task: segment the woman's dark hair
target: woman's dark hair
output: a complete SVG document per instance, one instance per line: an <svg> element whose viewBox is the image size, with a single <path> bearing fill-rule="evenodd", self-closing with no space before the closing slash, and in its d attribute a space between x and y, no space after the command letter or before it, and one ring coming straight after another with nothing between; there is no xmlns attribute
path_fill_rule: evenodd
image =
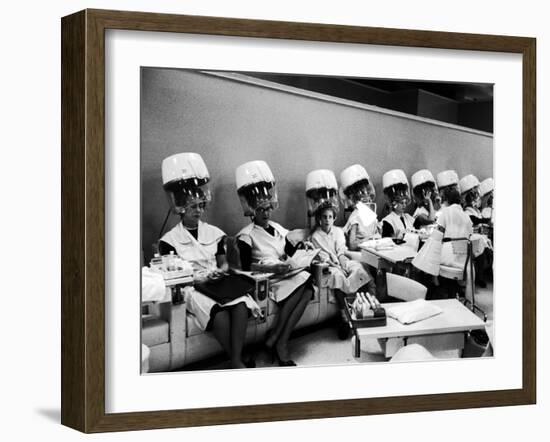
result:
<svg viewBox="0 0 550 442"><path fill-rule="evenodd" d="M187 205L190 201L200 199L204 199L205 195L202 189L198 188L194 188L192 189L184 189L174 192L174 201L176 206L183 207Z"/></svg>
<svg viewBox="0 0 550 442"><path fill-rule="evenodd" d="M197 199L201 199L205 198L205 191L200 187L205 185L209 182L209 178L196 178L183 179L177 179L164 184L165 191L172 193L175 206L183 207L187 205L190 200Z"/></svg>
<svg viewBox="0 0 550 442"><path fill-rule="evenodd" d="M347 187L344 191L344 193L346 197L351 199L352 195L356 194L363 187L367 187L368 189L369 183L368 179L364 179L360 180L355 183L352 185Z"/></svg>
<svg viewBox="0 0 550 442"><path fill-rule="evenodd" d="M405 184L401 183L397 183L384 189L384 194L392 201L396 196L405 194L406 195L408 190L408 186Z"/></svg>
<svg viewBox="0 0 550 442"><path fill-rule="evenodd" d="M424 183L423 183L413 188L413 194L417 199L422 200L424 199L424 192L427 191L432 193L433 194L436 188L435 183L429 181Z"/></svg>
<svg viewBox="0 0 550 442"><path fill-rule="evenodd" d="M315 212L315 219L319 219L323 213L324 212L328 210L332 211L334 217L336 218L337 214L337 211L335 207L331 204L323 204L317 208Z"/></svg>
<svg viewBox="0 0 550 442"><path fill-rule="evenodd" d="M461 204L461 200L460 193L457 186L455 185L450 185L440 189L440 193L442 198L442 201L448 203L449 205L456 204Z"/></svg>
<svg viewBox="0 0 550 442"><path fill-rule="evenodd" d="M306 196L314 200L318 200L323 198L326 199L331 198L337 195L337 190L335 189L324 188L320 189L311 189L306 192Z"/></svg>
<svg viewBox="0 0 550 442"><path fill-rule="evenodd" d="M335 207L331 204L323 204L317 208L314 215L315 217L316 224L319 224L320 222L321 217L324 212L328 210L332 211L334 219L337 215L337 211Z"/></svg>
<svg viewBox="0 0 550 442"><path fill-rule="evenodd" d="M254 206L260 201L270 199L272 191L274 184L269 182L261 182L248 185L242 187L237 191L238 195L244 197L250 206Z"/></svg>
<svg viewBox="0 0 550 442"><path fill-rule="evenodd" d="M180 179L173 180L163 185L164 189L167 191L175 193L181 192L185 193L189 193L191 189L195 189L208 183L210 179L206 178L198 178L194 177L196 178Z"/></svg>
<svg viewBox="0 0 550 442"><path fill-rule="evenodd" d="M464 196L464 203L465 207L469 207L472 206L473 202L479 197L477 190L471 190L467 192L466 192Z"/></svg>

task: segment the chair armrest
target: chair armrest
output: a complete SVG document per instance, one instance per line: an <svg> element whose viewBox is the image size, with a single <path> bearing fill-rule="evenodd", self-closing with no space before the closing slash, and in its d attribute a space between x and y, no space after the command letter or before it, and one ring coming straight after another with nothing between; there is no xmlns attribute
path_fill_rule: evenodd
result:
<svg viewBox="0 0 550 442"><path fill-rule="evenodd" d="M319 288L327 287L330 275L329 267L328 264L320 263L313 263L311 266L311 270L313 278L314 284Z"/></svg>
<svg viewBox="0 0 550 442"><path fill-rule="evenodd" d="M442 242L447 242L462 241L471 242L470 238L464 237L461 237L457 238L443 238Z"/></svg>
<svg viewBox="0 0 550 442"><path fill-rule="evenodd" d="M168 322L169 326L170 358L170 369L179 368L185 364L186 350L186 338L187 332L186 327L187 323L186 318L187 312L186 303L174 304L170 302L164 302L159 305L159 316L164 320Z"/></svg>

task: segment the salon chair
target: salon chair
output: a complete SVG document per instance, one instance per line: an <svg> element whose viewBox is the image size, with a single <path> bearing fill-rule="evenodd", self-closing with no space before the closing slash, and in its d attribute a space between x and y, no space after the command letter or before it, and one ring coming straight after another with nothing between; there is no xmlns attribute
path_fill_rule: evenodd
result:
<svg viewBox="0 0 550 442"><path fill-rule="evenodd" d="M475 274L474 265L473 240L466 238L444 238L442 242L450 242L452 246L454 254L459 258L460 262L463 261L464 265L459 267L444 265L440 265L440 271L439 276L458 283L464 290L457 297L475 313L481 315L484 321L487 321L487 314L475 303ZM452 298L454 293L450 293Z"/></svg>

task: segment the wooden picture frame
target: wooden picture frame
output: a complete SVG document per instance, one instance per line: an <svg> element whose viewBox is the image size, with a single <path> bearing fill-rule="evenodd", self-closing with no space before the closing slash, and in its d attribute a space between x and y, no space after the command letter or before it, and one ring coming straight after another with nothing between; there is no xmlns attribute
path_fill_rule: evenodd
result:
<svg viewBox="0 0 550 442"><path fill-rule="evenodd" d="M62 402L61 419L63 424L84 432L97 432L317 418L528 404L536 402L536 65L536 42L534 38L315 24L98 10L86 10L62 18ZM324 401L110 414L105 412L105 172L105 33L107 29L131 30L265 38L497 52L521 54L523 70L523 310L522 323L523 331L522 388L510 390Z"/></svg>

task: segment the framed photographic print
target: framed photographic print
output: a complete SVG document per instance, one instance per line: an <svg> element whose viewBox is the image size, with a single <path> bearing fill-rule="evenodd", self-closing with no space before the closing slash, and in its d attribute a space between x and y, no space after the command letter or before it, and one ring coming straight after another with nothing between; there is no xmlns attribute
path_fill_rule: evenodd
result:
<svg viewBox="0 0 550 442"><path fill-rule="evenodd" d="M536 401L536 276L535 40L530 38L97 10L84 10L62 20L62 423L85 432L113 431L527 404Z"/></svg>

